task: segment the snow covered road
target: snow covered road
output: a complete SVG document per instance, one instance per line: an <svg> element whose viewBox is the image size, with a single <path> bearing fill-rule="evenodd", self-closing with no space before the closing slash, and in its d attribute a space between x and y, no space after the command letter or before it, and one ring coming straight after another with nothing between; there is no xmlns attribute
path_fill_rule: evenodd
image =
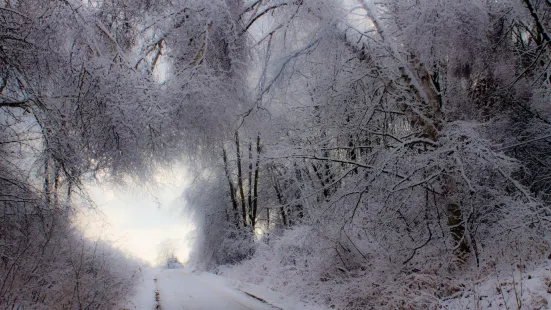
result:
<svg viewBox="0 0 551 310"><path fill-rule="evenodd" d="M157 276L157 287L160 294L160 305L162 310L192 310L207 310L216 309L239 310L255 309L264 310L273 310L276 309L252 298L241 292L224 286L219 282L213 281L201 274L194 274L189 272L184 269L176 269L172 270L162 270Z"/></svg>
<svg viewBox="0 0 551 310"><path fill-rule="evenodd" d="M225 279L210 274L202 273L193 273L186 269L181 269L163 270L153 269L144 272L144 279L132 301L124 308L129 309L149 310L156 309L158 304L162 310L215 310L219 309L236 310L272 310L281 308L274 307L255 299L236 289L230 287ZM158 301L156 301L156 292L158 292Z"/></svg>

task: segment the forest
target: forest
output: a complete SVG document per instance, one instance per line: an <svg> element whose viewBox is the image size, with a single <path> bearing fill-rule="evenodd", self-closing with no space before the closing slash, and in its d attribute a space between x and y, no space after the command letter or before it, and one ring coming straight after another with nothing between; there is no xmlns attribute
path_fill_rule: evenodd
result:
<svg viewBox="0 0 551 310"><path fill-rule="evenodd" d="M118 185L150 182L156 171L182 161L194 178L183 194L182 212L193 220L197 228L190 263L201 269L225 274L253 283L267 278L274 289L335 309L435 309L479 280L549 263L551 223L551 40L551 0L217 0L0 0L0 309L112 309L132 291L137 267L108 242L87 240L74 225L74 216L91 204L85 185L95 180ZM545 300L534 309L547 308Z"/></svg>

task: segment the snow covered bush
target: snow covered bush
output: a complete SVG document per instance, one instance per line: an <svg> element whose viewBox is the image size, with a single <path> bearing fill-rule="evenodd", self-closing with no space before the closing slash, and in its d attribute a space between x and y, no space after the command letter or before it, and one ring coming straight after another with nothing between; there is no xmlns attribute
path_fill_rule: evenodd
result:
<svg viewBox="0 0 551 310"><path fill-rule="evenodd" d="M335 5L332 1L304 1L283 5L273 2L252 4L251 19L264 18L267 29L260 36L262 72L254 91L261 95L238 129L240 133L259 132L263 140L260 168L261 192L258 197L266 210L263 240L250 260L220 271L249 281L267 283L280 290L343 309L431 307L463 290L471 275L486 276L517 264L519 260L540 262L546 257L549 241L548 164L550 119L548 69L550 54L546 46L551 42L546 30L551 8L547 3L531 1L417 1L397 0L382 2L357 1L349 7ZM217 205L222 223L225 212L232 216L231 194L239 191L229 183Z"/></svg>
<svg viewBox="0 0 551 310"><path fill-rule="evenodd" d="M2 166L2 178L0 182L0 196L3 200L0 210L0 309L78 309L85 308L104 309L113 308L130 294L133 289L137 266L124 255L109 244L100 240L94 241L87 240L79 231L72 227L68 214L70 205L54 206L46 204L29 185L8 173L9 169Z"/></svg>

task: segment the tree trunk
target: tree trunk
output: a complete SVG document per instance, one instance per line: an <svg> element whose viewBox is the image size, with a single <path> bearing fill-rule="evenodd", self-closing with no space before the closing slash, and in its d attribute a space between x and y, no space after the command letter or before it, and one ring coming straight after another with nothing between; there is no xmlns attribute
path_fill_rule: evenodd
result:
<svg viewBox="0 0 551 310"><path fill-rule="evenodd" d="M465 229L464 220L463 222L461 207L455 203L451 203L447 205L448 217L448 226L455 242L456 246L455 252L457 257L461 263L465 263L467 259L470 252L470 249L466 239Z"/></svg>
<svg viewBox="0 0 551 310"><path fill-rule="evenodd" d="M67 194L65 202L64 211L64 215L67 220L69 216L70 207L71 203L71 199L73 182L69 177L67 188Z"/></svg>
<svg viewBox="0 0 551 310"><path fill-rule="evenodd" d="M257 152L256 157L255 169L254 178L254 191L253 208L252 213L253 211L251 226L252 224L253 228L256 222L258 206L258 191L259 169L259 165L261 148L260 143L260 136L257 136L257 140L256 151Z"/></svg>
<svg viewBox="0 0 551 310"><path fill-rule="evenodd" d="M311 165L323 189L323 195L325 199L327 199L329 195L328 188L327 189L323 177L317 168L315 163L311 163Z"/></svg>
<svg viewBox="0 0 551 310"><path fill-rule="evenodd" d="M530 0L523 0L536 24L536 28L537 28L539 34L545 43L550 44L551 42L551 38L544 26L542 22ZM549 45L547 48L550 49Z"/></svg>
<svg viewBox="0 0 551 310"><path fill-rule="evenodd" d="M44 180L43 187L45 203L49 206L51 205L51 200L50 193L51 195L50 176L50 166L49 162L50 162L49 158L46 158L44 164Z"/></svg>
<svg viewBox="0 0 551 310"><path fill-rule="evenodd" d="M235 134L235 138L236 150L237 157L238 177L238 183L239 191L241 198L242 212L243 226L247 228L247 214L245 198L243 186L243 181L241 163L241 157L239 139L238 133L236 130Z"/></svg>
<svg viewBox="0 0 551 310"><path fill-rule="evenodd" d="M267 223L266 228L269 233L270 221L270 208L268 208L270 207L266 208L267 218Z"/></svg>
<svg viewBox="0 0 551 310"><path fill-rule="evenodd" d="M254 227L254 221L253 214L254 216L253 207L253 192L252 194L253 186L252 173L253 169L253 165L252 160L253 160L252 151L252 142L249 142L249 160L248 181L248 205L249 217L251 224L252 227Z"/></svg>
<svg viewBox="0 0 551 310"><path fill-rule="evenodd" d="M280 213L284 227L288 225L287 220L287 216L285 210L285 202L283 198L279 183L275 177L274 176L275 174L274 167L271 167L271 172L274 185L274 191L275 189L277 199L280 205Z"/></svg>
<svg viewBox="0 0 551 310"><path fill-rule="evenodd" d="M55 207L58 207L59 203L59 198L58 200L59 193L58 193L60 189L59 188L61 175L60 177L60 170L61 168L57 163L54 167L55 171L54 172L54 183L53 198L53 202Z"/></svg>
<svg viewBox="0 0 551 310"><path fill-rule="evenodd" d="M224 148L223 150L223 157L225 172L228 181L230 193L231 203L232 201L232 207L234 214L234 219L236 227L239 227L238 210L237 203L235 195L235 190L231 178L228 165L226 150Z"/></svg>

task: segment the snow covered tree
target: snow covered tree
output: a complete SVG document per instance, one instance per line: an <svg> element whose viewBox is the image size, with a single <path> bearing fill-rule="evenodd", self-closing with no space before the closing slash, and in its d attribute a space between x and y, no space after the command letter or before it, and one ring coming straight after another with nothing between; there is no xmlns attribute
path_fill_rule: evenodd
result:
<svg viewBox="0 0 551 310"><path fill-rule="evenodd" d="M196 259L210 268L220 264L238 263L267 251L290 248L278 262L312 272L328 282L355 274L367 289L347 298L356 307L404 306L417 291L409 287L385 300L367 298L396 288L390 279L402 279L413 274L434 274L438 295L451 293L443 279L479 268L484 270L519 259L538 260L548 246L550 186L549 82L551 7L547 1L521 0L465 0L311 1L143 1L0 1L0 84L0 153L1 180L9 187L2 197L30 203L67 216L72 193L81 191L82 178L96 174L120 183L130 176L146 182L157 168L185 158L197 177L186 193L188 207L198 226ZM35 164L16 162L22 151L35 151ZM26 164L36 172L33 177L21 178L19 169ZM301 246L287 244L290 235L305 241ZM430 302L422 298L416 306L427 308ZM264 233L273 235L259 246Z"/></svg>

